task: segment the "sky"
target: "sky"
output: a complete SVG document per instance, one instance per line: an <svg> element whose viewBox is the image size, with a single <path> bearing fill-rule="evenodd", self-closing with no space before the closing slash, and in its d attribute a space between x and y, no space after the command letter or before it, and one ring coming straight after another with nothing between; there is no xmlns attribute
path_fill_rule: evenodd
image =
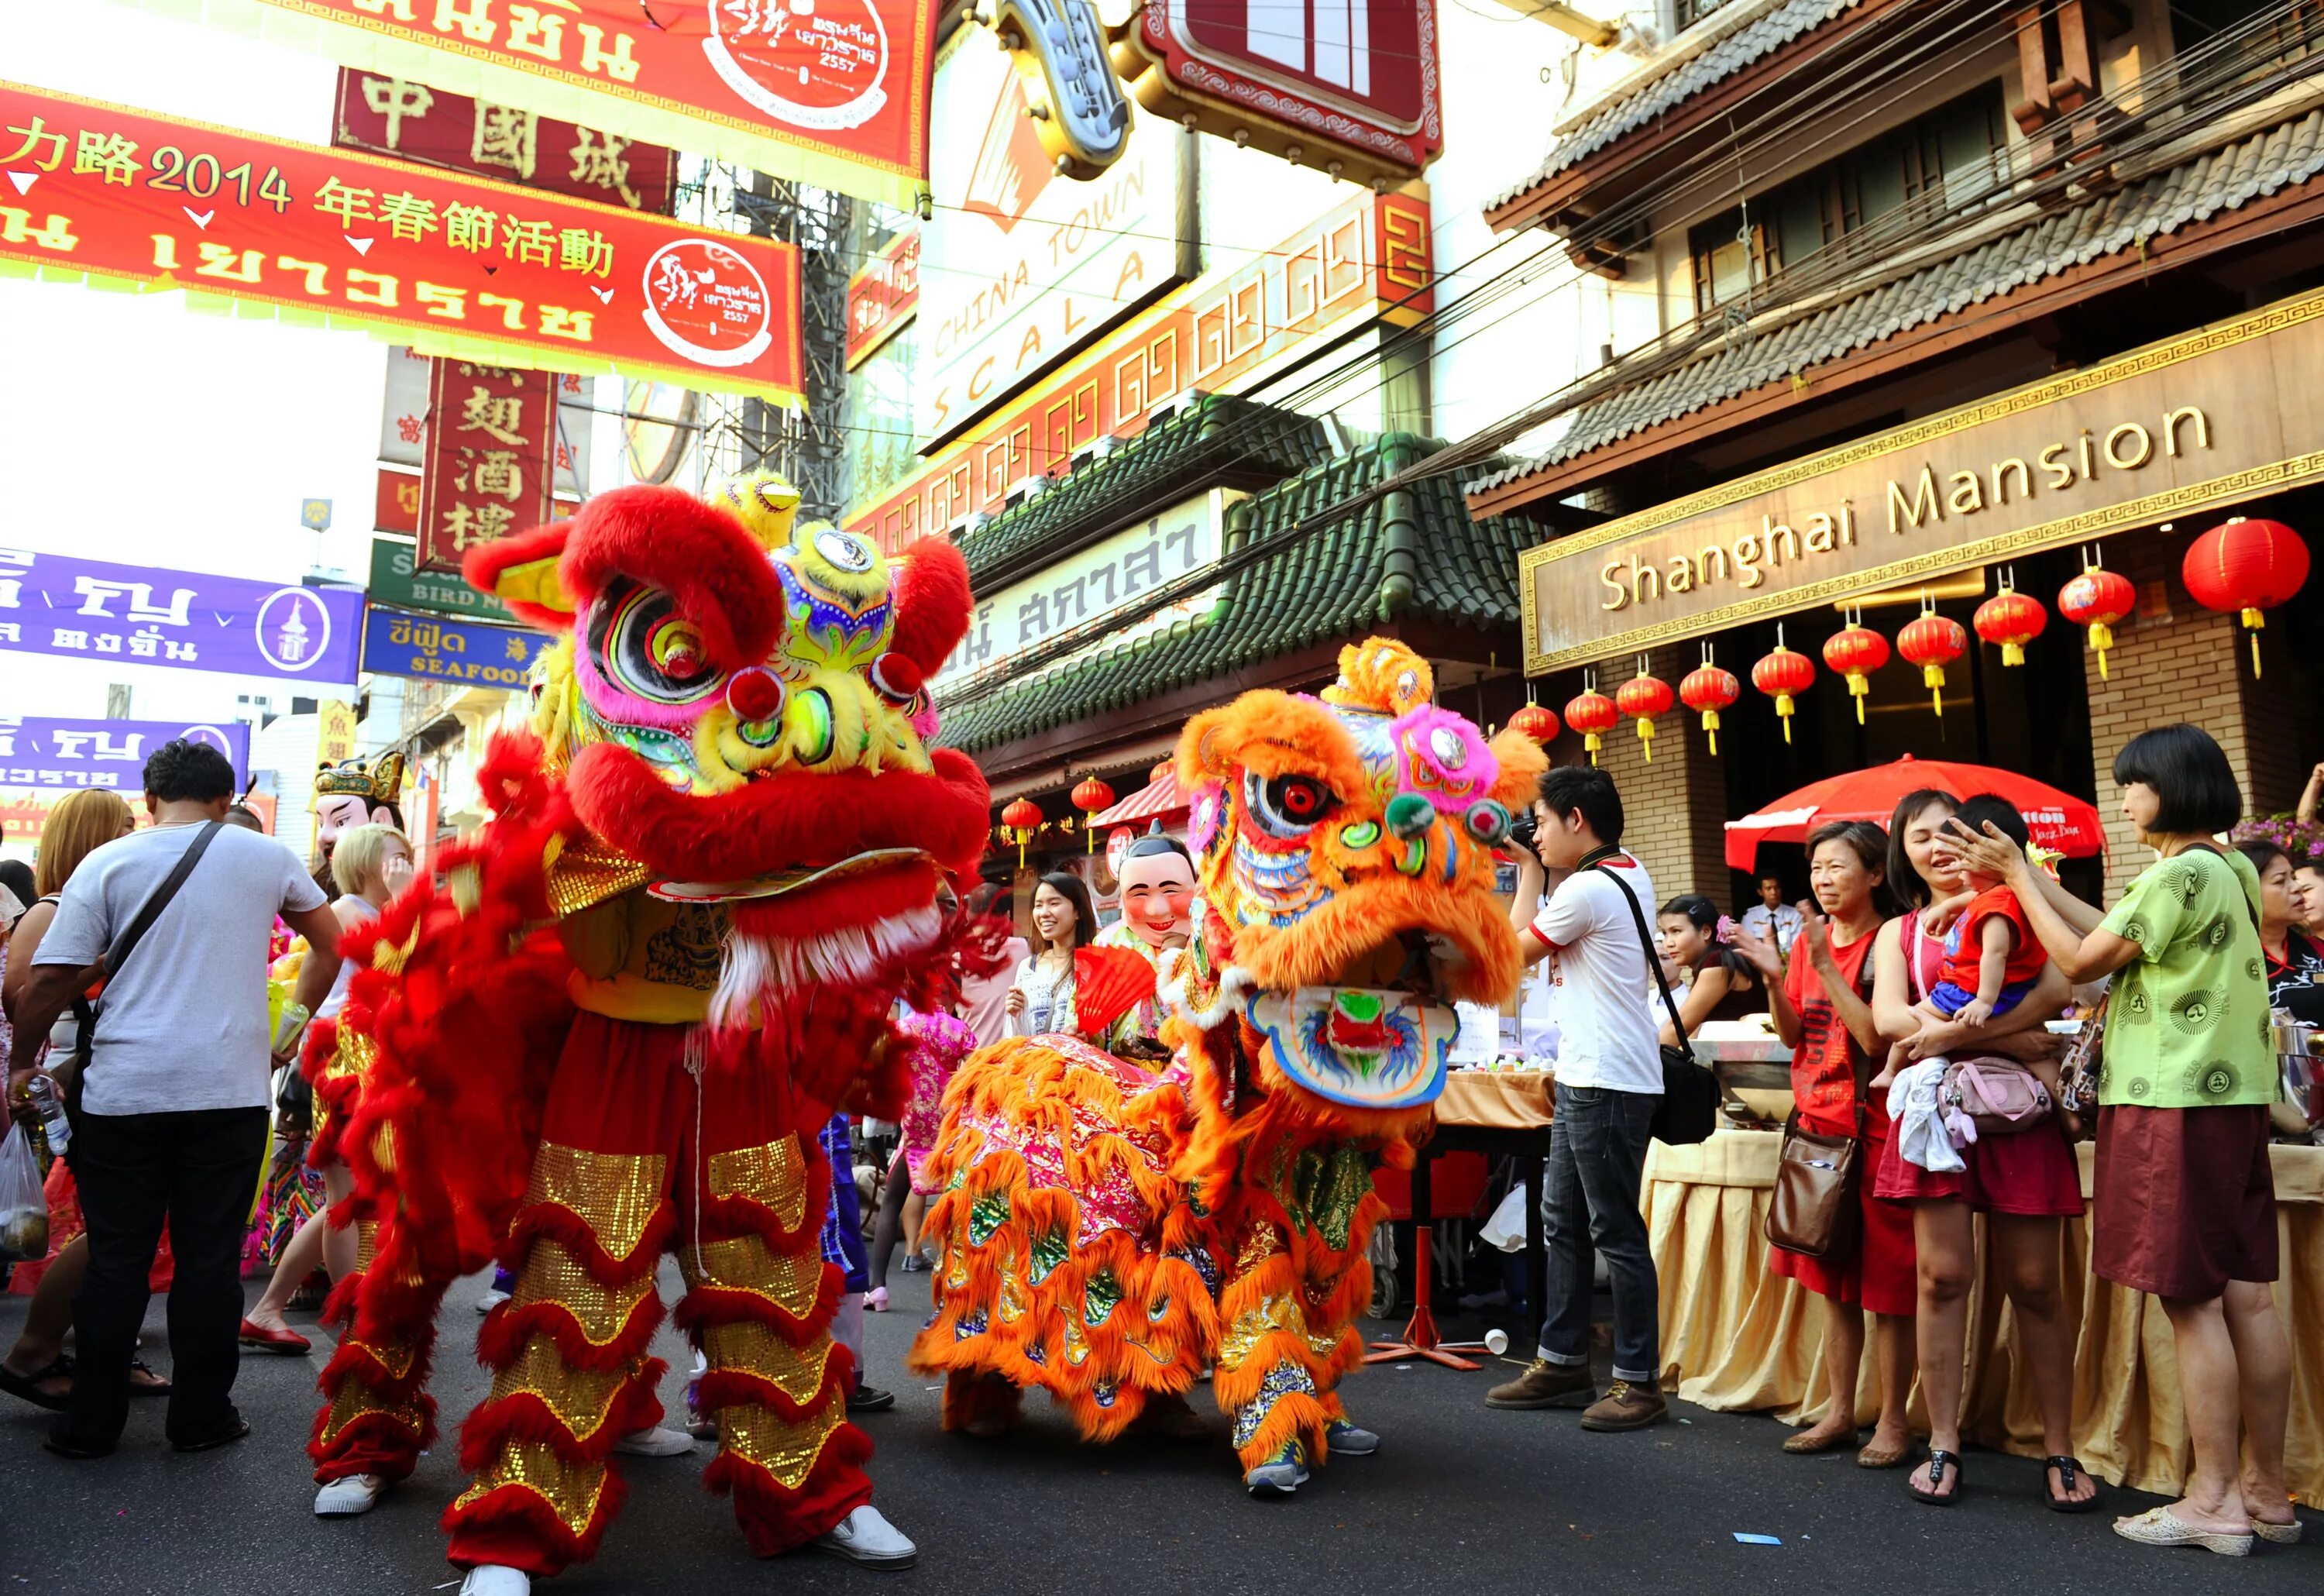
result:
<svg viewBox="0 0 2324 1596"><path fill-rule="evenodd" d="M366 569L386 346L363 335L191 314L177 294L104 294L76 285L0 279L0 547L294 583L318 559L360 578ZM328 142L335 69L327 60L97 0L60 6L12 7L0 75L17 82L318 144ZM109 682L129 683L134 719L211 719L232 715L238 693L265 693L286 713L293 684L126 663L0 652L0 715L101 716ZM300 525L300 501L312 496L335 501L335 529L321 540Z"/></svg>

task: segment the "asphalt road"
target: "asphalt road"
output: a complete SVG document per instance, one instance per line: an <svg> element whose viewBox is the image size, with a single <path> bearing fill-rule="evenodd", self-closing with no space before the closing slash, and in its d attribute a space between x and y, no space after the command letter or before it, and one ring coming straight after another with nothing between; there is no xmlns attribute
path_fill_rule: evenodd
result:
<svg viewBox="0 0 2324 1596"><path fill-rule="evenodd" d="M881 1508L921 1545L917 1571L877 1575L808 1553L762 1564L750 1558L725 1505L699 1486L707 1449L675 1461L624 1460L632 1492L599 1558L545 1587L558 1596L641 1592L1005 1592L1444 1591L1890 1591L2314 1592L2324 1586L2324 1515L2307 1513L2309 1543L2236 1560L2137 1547L2112 1535L2107 1514L2067 1518L2043 1511L2032 1462L1973 1450L1962 1504L1941 1514L1907 1499L1901 1473L1858 1471L1847 1453L1796 1460L1777 1451L1787 1431L1770 1420L1679 1406L1670 1425L1622 1436L1582 1434L1572 1413L1499 1413L1480 1405L1503 1364L1470 1375L1422 1365L1367 1370L1346 1388L1351 1412L1387 1437L1380 1455L1333 1462L1288 1501L1255 1502L1241 1493L1223 1433L1204 1444L1139 1441L1086 1449L1039 1398L1024 1431L996 1444L945 1436L936 1428L936 1393L899 1366L919 1310L869 1317L871 1376L899 1394L895 1409L868 1417ZM316 1520L304 1454L319 1356L245 1358L236 1396L256 1433L224 1452L180 1457L163 1444L159 1404L138 1403L121 1451L103 1462L65 1462L39 1449L48 1416L0 1398L0 1596L14 1591L179 1596L370 1596L452 1588L436 1519L460 1486L448 1446L365 1518ZM473 1360L475 1282L447 1301L436 1387L448 1416L463 1414L485 1389ZM0 1296L0 1341L14 1338L24 1299ZM148 1361L168 1367L158 1301L147 1329ZM926 1275L898 1276L903 1301L925 1305ZM656 1351L682 1372L684 1347L666 1330ZM2155 1499L2113 1490L2107 1507L2135 1512ZM1780 1546L1738 1544L1737 1531L1780 1536ZM680 1371L662 1395L674 1412L683 1398Z"/></svg>

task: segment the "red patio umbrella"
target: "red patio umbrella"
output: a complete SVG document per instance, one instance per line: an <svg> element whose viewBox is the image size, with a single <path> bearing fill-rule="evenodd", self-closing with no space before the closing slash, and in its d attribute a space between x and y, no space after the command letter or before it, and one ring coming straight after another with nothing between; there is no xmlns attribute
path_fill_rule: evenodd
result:
<svg viewBox="0 0 2324 1596"><path fill-rule="evenodd" d="M1935 789L1962 798L1990 791L2017 806L2036 844L2073 858L2095 855L2103 850L2103 833L2096 807L2035 780L2002 769L1946 761L1920 761L1908 754L1892 763L1854 771L1808 785L1742 818L1726 823L1725 859L1730 869L1754 870L1757 847L1763 842L1802 842L1813 829L1831 821L1867 819L1886 826L1897 802L1915 789Z"/></svg>

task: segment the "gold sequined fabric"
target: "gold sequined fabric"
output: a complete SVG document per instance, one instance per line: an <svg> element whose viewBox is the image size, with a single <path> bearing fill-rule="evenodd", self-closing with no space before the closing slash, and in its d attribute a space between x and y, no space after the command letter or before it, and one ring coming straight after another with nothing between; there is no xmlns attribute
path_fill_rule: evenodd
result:
<svg viewBox="0 0 2324 1596"><path fill-rule="evenodd" d="M511 1487L523 1490L540 1499L576 1538L584 1536L597 1508L608 1475L604 1462L575 1463L563 1459L548 1444L513 1439L504 1445L454 1504L454 1512L471 1506L493 1491Z"/></svg>
<svg viewBox="0 0 2324 1596"><path fill-rule="evenodd" d="M364 1382L350 1377L342 1385L328 1411L319 1444L328 1448L349 1425L374 1413L386 1416L392 1422L416 1437L424 1433L427 1415L416 1398L393 1406L381 1402Z"/></svg>
<svg viewBox="0 0 2324 1596"><path fill-rule="evenodd" d="M710 1325L704 1333L704 1349L711 1368L755 1375L774 1384L794 1401L805 1406L823 1386L835 1343L826 1336L817 1338L805 1347L794 1347L764 1324L753 1320Z"/></svg>
<svg viewBox="0 0 2324 1596"><path fill-rule="evenodd" d="M1285 1250L1280 1232L1271 1222L1262 1221L1253 1223L1245 1235L1237 1258L1236 1269L1237 1274L1247 1274L1258 1268L1268 1259Z"/></svg>
<svg viewBox="0 0 2324 1596"><path fill-rule="evenodd" d="M618 1395L635 1372L636 1365L609 1370L580 1370L566 1364L551 1338L541 1334L530 1337L516 1361L496 1373L490 1400L497 1401L528 1393L542 1402L576 1441L586 1441L603 1426Z"/></svg>
<svg viewBox="0 0 2324 1596"><path fill-rule="evenodd" d="M807 1191L807 1167L797 1136L786 1136L773 1142L711 1155L706 1161L706 1174L712 1194L719 1197L747 1196L772 1210L786 1230L796 1230L803 1218Z"/></svg>
<svg viewBox="0 0 2324 1596"><path fill-rule="evenodd" d="M834 1401L814 1417L794 1425L769 1408L752 1404L719 1408L718 1420L723 1448L765 1470L787 1490L797 1490L810 1474L833 1435L846 1422L844 1403Z"/></svg>
<svg viewBox="0 0 2324 1596"><path fill-rule="evenodd" d="M815 1306L825 1265L818 1250L794 1255L777 1255L759 1238L752 1236L679 1248L680 1267L690 1289L706 1286L748 1292L797 1317L806 1317Z"/></svg>
<svg viewBox="0 0 2324 1596"><path fill-rule="evenodd" d="M415 1360L415 1348L400 1342L383 1343L351 1339L346 1344L373 1361L393 1380L401 1381L408 1376Z"/></svg>
<svg viewBox="0 0 2324 1596"><path fill-rule="evenodd" d="M1217 1361L1220 1368L1231 1370L1240 1368L1262 1337L1284 1330L1305 1339L1308 1335L1305 1317L1293 1297L1286 1293L1267 1296L1259 1305L1243 1310L1222 1337Z"/></svg>
<svg viewBox="0 0 2324 1596"><path fill-rule="evenodd" d="M634 1252L662 1196L666 1160L659 1154L629 1155L590 1152L543 1140L536 1155L526 1200L529 1204L553 1204L566 1207L587 1222L607 1254L623 1259Z"/></svg>
<svg viewBox="0 0 2324 1596"><path fill-rule="evenodd" d="M540 1302L555 1302L571 1314L592 1346L606 1346L616 1339L636 1308L655 1287L650 1271L616 1288L601 1285L560 1242L547 1237L537 1240L520 1275L512 1305L521 1306Z"/></svg>
<svg viewBox="0 0 2324 1596"><path fill-rule="evenodd" d="M376 1221L360 1220L355 1222L357 1247L355 1268L358 1273L367 1270L376 1259L378 1249L379 1225Z"/></svg>
<svg viewBox="0 0 2324 1596"><path fill-rule="evenodd" d="M550 866L546 888L549 903L560 917L572 914L646 884L651 876L644 863L632 860L592 837L588 836L558 851Z"/></svg>

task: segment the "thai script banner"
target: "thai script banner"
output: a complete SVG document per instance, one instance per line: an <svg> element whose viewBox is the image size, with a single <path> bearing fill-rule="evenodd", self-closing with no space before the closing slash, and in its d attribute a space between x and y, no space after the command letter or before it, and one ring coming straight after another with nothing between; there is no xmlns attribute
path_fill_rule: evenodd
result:
<svg viewBox="0 0 2324 1596"><path fill-rule="evenodd" d="M0 786L48 788L106 788L130 792L140 791L144 761L163 744L178 738L206 743L224 753L234 766L237 791L248 781L250 727L242 722L189 724L110 719L0 717Z"/></svg>
<svg viewBox="0 0 2324 1596"><path fill-rule="evenodd" d="M521 103L544 113L909 209L921 197L927 165L929 83L938 0L206 0L211 20L265 23L275 11L310 20L299 31L318 52L358 66L406 69L451 89ZM129 0L158 11L180 12L183 0Z"/></svg>
<svg viewBox="0 0 2324 1596"><path fill-rule="evenodd" d="M788 401L800 392L798 255L794 247L348 151L302 145L0 82L0 264L38 268L42 276L214 296L317 325L364 327L433 355L565 372L621 371Z"/></svg>
<svg viewBox="0 0 2324 1596"><path fill-rule="evenodd" d="M428 617L372 606L364 627L363 669L373 673L449 681L504 689L524 688L531 664L553 641L549 637L526 631Z"/></svg>
<svg viewBox="0 0 2324 1596"><path fill-rule="evenodd" d="M82 658L106 658L184 669L337 685L355 683L360 593L106 563L0 548L0 650Z"/></svg>

